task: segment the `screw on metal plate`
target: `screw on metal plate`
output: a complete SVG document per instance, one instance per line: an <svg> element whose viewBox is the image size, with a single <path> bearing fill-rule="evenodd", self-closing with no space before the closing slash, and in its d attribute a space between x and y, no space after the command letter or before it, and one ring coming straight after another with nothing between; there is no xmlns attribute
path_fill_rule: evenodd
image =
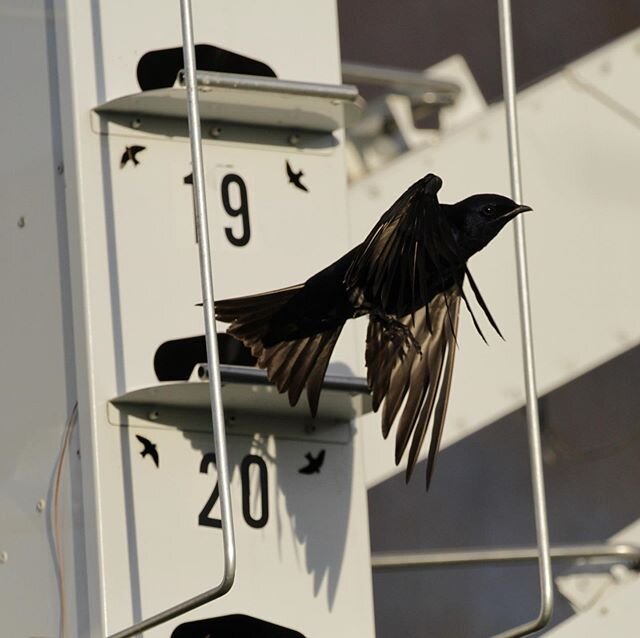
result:
<svg viewBox="0 0 640 638"><path fill-rule="evenodd" d="M220 136L222 131L221 127L217 126L210 128L209 133L210 137L215 138L221 137Z"/></svg>
<svg viewBox="0 0 640 638"><path fill-rule="evenodd" d="M63 162L61 162L57 165L56 169L58 174L61 175L64 173L64 166Z"/></svg>
<svg viewBox="0 0 640 638"><path fill-rule="evenodd" d="M131 127L134 129L140 129L142 123L140 118L136 118L131 121Z"/></svg>
<svg viewBox="0 0 640 638"><path fill-rule="evenodd" d="M40 513L44 511L46 506L46 502L45 499L40 498L42 499L39 499L36 505L36 510Z"/></svg>
<svg viewBox="0 0 640 638"><path fill-rule="evenodd" d="M26 224L26 221L24 216L20 216L18 220L17 224L19 228L24 228Z"/></svg>
<svg viewBox="0 0 640 638"><path fill-rule="evenodd" d="M5 551L0 551L0 564L3 564L7 562L8 560L8 553Z"/></svg>
<svg viewBox="0 0 640 638"><path fill-rule="evenodd" d="M160 415L159 411L157 410L153 410L148 413L148 416L149 420L153 421L157 421L159 419Z"/></svg>
<svg viewBox="0 0 640 638"><path fill-rule="evenodd" d="M203 364L198 367L197 373L199 378L204 380L209 378L209 374L208 365Z"/></svg>
<svg viewBox="0 0 640 638"><path fill-rule="evenodd" d="M293 146L297 145L300 141L300 137L298 133L293 133L289 136L288 140L289 144Z"/></svg>

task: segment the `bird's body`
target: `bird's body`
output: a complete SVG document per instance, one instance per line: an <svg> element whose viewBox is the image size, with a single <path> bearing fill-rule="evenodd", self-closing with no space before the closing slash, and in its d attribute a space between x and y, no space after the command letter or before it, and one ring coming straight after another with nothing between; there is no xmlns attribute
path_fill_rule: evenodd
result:
<svg viewBox="0 0 640 638"><path fill-rule="evenodd" d="M357 316L357 308L351 301L343 280L351 262L353 250L313 276L302 285L293 297L278 310L270 323L268 332L264 336L263 343L270 347L280 341L298 339L340 327L349 319Z"/></svg>
<svg viewBox="0 0 640 638"><path fill-rule="evenodd" d="M345 283L345 277L353 261L354 255L361 248L361 244L336 261L307 280L290 300L274 315L268 332L264 334L263 343L269 347L280 341L298 339L342 326L347 320L368 314L377 307L385 314L390 316L401 317L416 311L430 301L438 293L451 287L455 281L460 280L464 277L464 269L456 269L443 276L442 280L430 282L425 290L418 290L416 296L410 300L394 297L377 306L375 302L366 296L355 298L349 291Z"/></svg>
<svg viewBox="0 0 640 638"><path fill-rule="evenodd" d="M345 323L352 318L369 314L366 355L367 377L376 411L384 401L382 420L383 435L387 436L403 405L396 436L396 463L412 441L406 476L411 474L433 416L433 426L427 473L429 483L444 421L452 375L459 305L462 299L471 310L462 286L466 276L475 296L494 328L498 329L467 268L466 261L489 242L508 221L527 208L499 195L476 195L452 205L440 204L436 195L442 183L436 175L427 175L409 188L381 218L364 242L303 283L286 289L216 303L216 318L232 323L227 332L245 343L280 391L288 391L290 403L295 404L305 386L312 414L316 413L322 383L332 350ZM482 334L472 312L473 323Z"/></svg>

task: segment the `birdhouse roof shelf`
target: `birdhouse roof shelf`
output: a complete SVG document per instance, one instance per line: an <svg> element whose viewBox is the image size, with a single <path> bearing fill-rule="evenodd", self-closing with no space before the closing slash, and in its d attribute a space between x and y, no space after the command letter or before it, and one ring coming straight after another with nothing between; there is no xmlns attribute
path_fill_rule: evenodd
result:
<svg viewBox="0 0 640 638"><path fill-rule="evenodd" d="M275 78L213 72L198 71L197 78L201 119L205 121L225 122L274 128L284 128L329 133L355 122L360 115L362 103L357 87L350 85L337 85L283 80ZM168 88L154 89L113 99L96 107L95 111L103 117L126 114L138 117L150 116L185 119L187 115L187 97L180 72L175 86Z"/></svg>

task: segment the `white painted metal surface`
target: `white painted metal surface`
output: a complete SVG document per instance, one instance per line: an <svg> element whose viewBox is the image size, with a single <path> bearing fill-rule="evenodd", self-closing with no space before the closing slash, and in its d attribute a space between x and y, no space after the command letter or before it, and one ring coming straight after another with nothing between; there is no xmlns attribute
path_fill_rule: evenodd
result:
<svg viewBox="0 0 640 638"><path fill-rule="evenodd" d="M584 607L578 615L550 631L547 635L553 638L576 638L586 636L590 638L603 638L613 636L621 638L632 638L637 635L637 602L640 591L640 581L636 579L619 581L612 575L604 574L599 577L594 575L588 586L592 595L589 599L585 594L584 589L587 585L582 583Z"/></svg>
<svg viewBox="0 0 640 638"><path fill-rule="evenodd" d="M0 47L2 75L13 88L0 93L1 133L3 149L0 155L0 187L2 191L2 212L0 224L0 293L3 300L0 323L0 395L4 413L0 426L0 634L10 636L57 636L59 613L55 565L52 552L52 523L53 473L65 425L75 401L74 337L70 309L69 262L64 214L65 196L56 65L56 45L52 22L46 19L42 2L27 1L0 4ZM77 610L86 606L86 575L81 558L74 555L74 545L82 542L82 517L68 499L62 499L60 513L63 546L67 557L64 573L68 589L80 593L67 599L67 615L70 620L78 619ZM63 491L81 501L77 429L62 478ZM80 634L87 635L86 623L79 622ZM36 377L40 379L38 392L33 392Z"/></svg>
<svg viewBox="0 0 640 638"><path fill-rule="evenodd" d="M567 597L578 613L548 633L552 638L575 638L588 635L596 638L612 636L623 638L631 638L637 634L637 601L640 594L640 579L637 572L614 566L609 570L592 573L585 573L565 576L557 579L560 591ZM616 535L614 540L618 542L637 541L640 537L640 521L636 521Z"/></svg>
<svg viewBox="0 0 640 638"><path fill-rule="evenodd" d="M196 381L169 382L135 390L113 399L110 406L125 414L140 413L147 417L150 412L154 413L153 421L158 422L164 415L165 410L198 412L201 420L207 416L209 383ZM279 394L273 385L224 384L222 391L226 410L235 415L252 415L254 419L268 415L283 421L294 421L311 426L314 421L310 416L308 407L301 401L295 406L290 406L286 395ZM353 397L343 391L332 390L325 387L322 393L322 409L316 418L324 425L328 422L349 422L355 417L371 411L370 395ZM126 425L126 417L122 416L110 419L113 424ZM251 396L251 401L247 402L247 396Z"/></svg>
<svg viewBox="0 0 640 638"><path fill-rule="evenodd" d="M12 40L9 27L6 41L33 54L38 100L19 90L3 97L4 113L27 120L6 137L20 150L2 162L18 161L10 229L2 236L6 297L17 297L14 332L3 332L14 369L6 372L7 407L21 425L1 432L12 459L1 458L10 490L1 500L11 518L11 534L1 534L7 559L0 567L0 587L9 612L6 630L13 635L54 635L57 630L57 595L45 520L34 508L46 493L65 419L77 395L79 404L77 437L67 459L75 484L63 486L68 637L102 637L211 587L222 573L212 440L203 432L131 416L128 425L110 423L109 401L130 391L158 384L153 364L155 351L163 341L203 334L200 284L190 186L184 179L192 172L185 122L143 116L138 129L128 115L107 119L91 111L101 103L138 92L135 65L146 51L181 46L178 3L55 2L48 21L41 7L11 9L12 27L23 39ZM282 437L286 424L243 416L229 445L238 547L238 577L230 595L144 634L167 637L183 621L235 613L249 614L299 631L305 636L373 636L373 620L366 494L360 446L347 421L308 432L296 422ZM320 134L283 130L250 129L237 124L205 131L204 152L217 297L225 297L276 288L305 279L349 248L342 131ZM339 85L340 77L335 3L326 0L304 7L292 0L266 4L194 1L196 42L216 45L268 63L281 78ZM332 367L343 370L355 366L353 331L346 330ZM29 375L38 373L50 380L40 399L26 405L21 389ZM308 193L289 183L285 163L303 174ZM298 471L323 452L321 472L305 474ZM158 467L151 455L142 458L143 444L136 434L156 445ZM128 146L143 146L135 162L122 162ZM32 152L53 135L49 156ZM56 169L63 151L65 185ZM36 603L43 609L37 620L32 611ZM248 219L234 213L248 206ZM13 49L3 59L16 60ZM38 371L32 363L46 359Z"/></svg>
<svg viewBox="0 0 640 638"><path fill-rule="evenodd" d="M228 123L285 128L289 130L304 130L332 132L357 119L359 115L358 92L356 86L299 82L215 72L199 72L197 76L199 89L200 115L203 120L214 120L219 123ZM132 117L155 116L184 118L186 111L185 87L171 87L150 90L116 98L96 108L101 114L118 113L128 114Z"/></svg>

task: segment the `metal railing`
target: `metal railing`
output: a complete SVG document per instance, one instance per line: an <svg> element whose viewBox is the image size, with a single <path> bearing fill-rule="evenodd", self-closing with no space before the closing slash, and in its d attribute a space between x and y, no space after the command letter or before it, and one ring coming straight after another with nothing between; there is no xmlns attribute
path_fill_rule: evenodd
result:
<svg viewBox="0 0 640 638"><path fill-rule="evenodd" d="M196 86L204 88L219 88L256 91L276 93L280 95L287 95L337 100L345 102L356 102L360 96L356 86L284 80L270 77L234 74L219 72L197 70L196 75ZM184 71L180 71L178 78L179 84L186 85L186 76Z"/></svg>
<svg viewBox="0 0 640 638"><path fill-rule="evenodd" d="M222 383L233 383L255 385L273 386L275 382L268 380L266 370L254 367L225 364L220 364L220 372ZM323 390L333 390L355 395L361 394L370 395L370 390L365 378L345 375L326 374L322 384ZM199 364L198 375L202 378L209 378L208 364Z"/></svg>
<svg viewBox="0 0 640 638"><path fill-rule="evenodd" d="M535 517L538 558L540 593L540 604L538 616L533 620L498 634L495 638L514 638L531 634L548 624L553 610L553 591L546 505L535 370L524 226L524 220L520 215L515 221L514 231L516 256L526 398L526 412L531 476ZM511 9L510 0L498 0L502 75L506 115L512 198L518 203L522 202L522 196L515 80Z"/></svg>
<svg viewBox="0 0 640 638"><path fill-rule="evenodd" d="M403 569L415 569L441 567L472 566L506 563L526 563L538 561L538 547L505 547L503 548L481 548L447 549L422 552L391 552L372 554L372 569L377 572L392 571ZM620 543L618 544L593 544L563 545L551 547L549 553L551 559L555 561L595 560L605 560L609 562L627 562L634 563L640 561L640 547L632 544Z"/></svg>
<svg viewBox="0 0 640 638"><path fill-rule="evenodd" d="M412 71L390 67L350 62L342 62L342 80L355 83L380 86L409 95L420 95L422 101L428 104L442 106L449 106L453 104L460 93L460 88L456 83L433 79L418 71Z"/></svg>
<svg viewBox="0 0 640 638"><path fill-rule="evenodd" d="M195 54L191 6L190 0L180 0L184 56L186 75L185 79L188 104L188 114L193 174L193 192L199 242L198 241L208 359L210 366L210 396L220 500L223 544L224 570L219 585L114 634L109 638L127 638L149 629L220 597L230 590L234 582L236 569L236 552L230 494L230 478L226 444L216 332L215 328L213 282L206 202L199 113L196 82Z"/></svg>

